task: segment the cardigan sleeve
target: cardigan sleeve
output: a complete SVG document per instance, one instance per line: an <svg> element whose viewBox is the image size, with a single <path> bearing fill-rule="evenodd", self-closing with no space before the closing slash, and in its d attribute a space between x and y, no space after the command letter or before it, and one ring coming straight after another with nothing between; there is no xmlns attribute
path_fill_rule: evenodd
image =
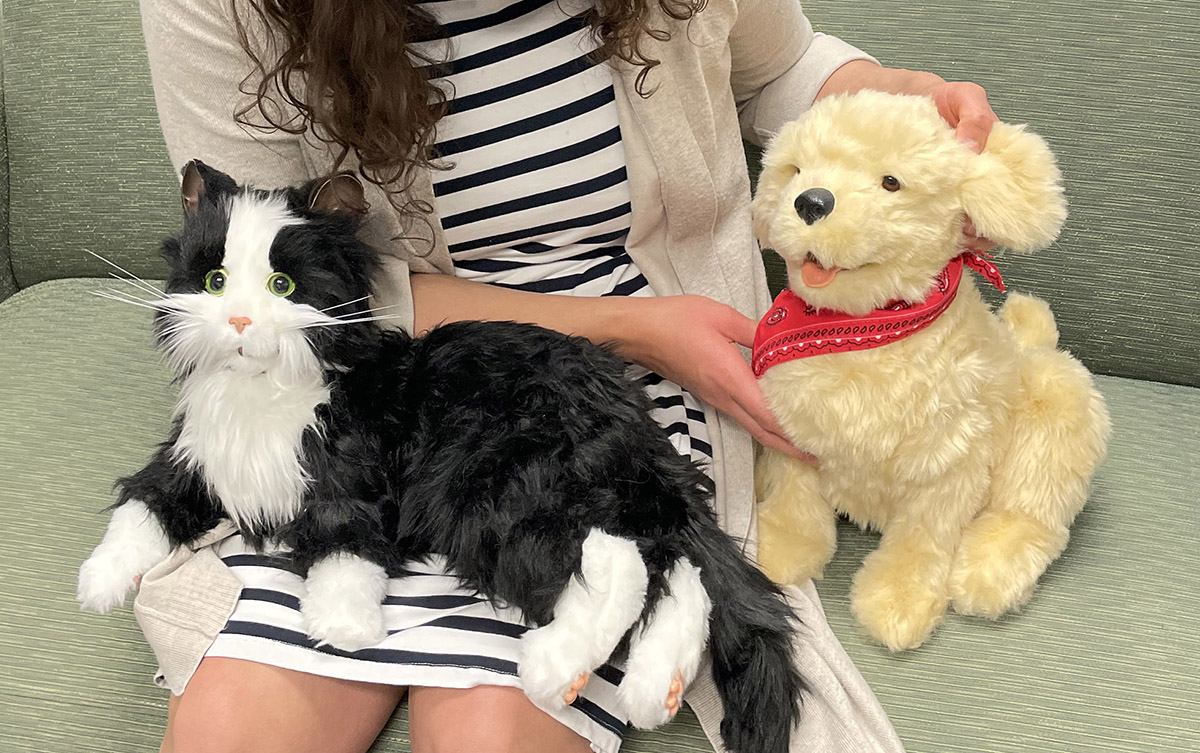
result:
<svg viewBox="0 0 1200 753"><path fill-rule="evenodd" d="M738 108L743 138L762 146L788 122L795 119L810 107L822 85L836 69L853 60L877 60L840 39L814 31L798 0L739 0L737 19L730 34L731 82Z"/></svg>
<svg viewBox="0 0 1200 753"><path fill-rule="evenodd" d="M199 159L240 181L267 188L303 183L309 177L301 151L299 135L244 127L235 121L234 111L251 100L240 92L241 82L255 67L240 46L227 0L140 0L142 23L159 118L170 158L177 172L192 158Z"/></svg>

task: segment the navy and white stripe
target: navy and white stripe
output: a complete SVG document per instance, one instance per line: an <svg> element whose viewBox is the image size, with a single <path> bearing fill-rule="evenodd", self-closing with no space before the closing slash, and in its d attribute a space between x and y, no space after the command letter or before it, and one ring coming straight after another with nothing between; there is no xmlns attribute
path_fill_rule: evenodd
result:
<svg viewBox="0 0 1200 753"><path fill-rule="evenodd" d="M576 296L651 296L655 295L623 246L631 224L631 204L610 69L587 60L596 43L583 21L568 14L576 0L432 0L420 4L442 22L448 38L421 43L418 52L432 59L448 59L437 82L452 95L449 114L438 124L437 149L448 169L433 173L437 208L458 276L515 289ZM245 586L234 614L207 654L256 660L320 675L387 684L468 687L480 684L520 686L516 671L520 638L526 628L516 610L498 607L466 590L436 560L415 564L416 575L389 581L384 613L388 636L380 645L349 654L313 642L303 631L298 605L304 582L282 559L254 553L237 536L218 545L218 553ZM653 414L680 453L709 464L712 452L701 404L679 386L641 367L630 366L631 377L640 380L655 405ZM590 741L594 750L616 753L627 723L615 692L621 670L607 665L596 672L576 702L554 717Z"/></svg>
<svg viewBox="0 0 1200 753"><path fill-rule="evenodd" d="M350 653L317 643L304 632L299 606L304 590L303 580L286 559L256 552L236 535L216 545L216 553L245 585L234 613L205 655L258 661L303 672L356 681L409 686L470 687L482 684L521 687L517 672L520 638L527 629L518 610L496 606L463 587L456 577L447 574L440 558L413 563L413 575L390 579L383 612L389 636L375 646ZM619 669L607 664L596 671L579 700L555 717L603 751L616 751L627 726L615 694L623 675Z"/></svg>
<svg viewBox="0 0 1200 753"><path fill-rule="evenodd" d="M446 75L433 81L451 95L450 112L438 125L436 148L449 169L435 172L433 179L439 214L458 276L520 290L581 296L653 296L653 292L624 247L631 220L631 206L612 78L608 67L592 65L587 57L597 44L585 22L566 13L576 8L551 0L439 0L422 5L444 24L451 39L426 43L420 51L434 58L450 56ZM630 375L642 381L657 407L654 415L680 451L704 463L712 459L701 405L678 386L635 366Z"/></svg>

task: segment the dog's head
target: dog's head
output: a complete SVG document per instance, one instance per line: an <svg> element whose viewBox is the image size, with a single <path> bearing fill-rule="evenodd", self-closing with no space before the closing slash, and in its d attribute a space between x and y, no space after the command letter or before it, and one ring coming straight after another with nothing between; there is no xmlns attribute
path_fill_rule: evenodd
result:
<svg viewBox="0 0 1200 753"><path fill-rule="evenodd" d="M1016 251L1034 251L1048 246L1057 236L1067 215L1058 169L1046 142L1021 126L996 124L981 155L960 144L929 98L869 91L822 100L800 119L786 126L767 148L753 206L755 230L761 244L776 251L787 261L790 288L815 307L861 315L895 300L924 300L938 272L961 251L963 220L969 215L979 234Z"/></svg>

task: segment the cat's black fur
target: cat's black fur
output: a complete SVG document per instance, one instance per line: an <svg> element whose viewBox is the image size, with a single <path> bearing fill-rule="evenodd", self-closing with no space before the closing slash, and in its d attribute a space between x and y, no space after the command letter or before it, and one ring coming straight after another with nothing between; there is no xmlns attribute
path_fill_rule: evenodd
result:
<svg viewBox="0 0 1200 753"><path fill-rule="evenodd" d="M323 363L331 402L318 408L319 428L305 433L302 459L312 481L296 519L274 530L244 530L255 541L269 536L289 546L300 571L332 552L352 552L401 575L406 561L436 552L467 585L493 600L518 607L533 625L549 622L557 598L579 566L581 542L592 527L636 541L650 576L644 618L664 591L666 570L682 555L698 566L712 601L711 642L714 675L727 709L722 731L730 749L742 753L785 752L803 684L791 662L792 613L777 588L745 559L733 541L719 529L710 505L712 481L678 453L649 414L652 405L640 387L624 377L625 363L606 348L534 326L507 322L445 324L419 338L364 322L306 331ZM273 268L290 273L298 286L290 300L321 309L368 295L376 256L355 238L356 215L310 211L309 186L289 192L289 206L308 223L280 231L270 252ZM120 481L120 501L141 500L157 515L174 545L194 540L226 515L200 475L172 458L170 449L179 435L179 425L145 469ZM222 198L240 190L229 178L200 164L205 190L179 236L166 241L162 249L171 269L166 292L202 292L206 273L221 266L224 241ZM159 331L171 321L170 313L159 313ZM365 301L339 311L365 311Z"/></svg>

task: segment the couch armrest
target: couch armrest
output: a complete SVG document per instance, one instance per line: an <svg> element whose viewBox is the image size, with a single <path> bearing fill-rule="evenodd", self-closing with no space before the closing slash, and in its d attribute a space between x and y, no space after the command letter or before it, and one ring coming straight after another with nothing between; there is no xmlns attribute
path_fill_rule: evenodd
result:
<svg viewBox="0 0 1200 753"><path fill-rule="evenodd" d="M4 105L4 61L3 36L0 34L0 302L17 291L17 286L11 264L9 244L8 197L9 195L9 179L7 145L7 134ZM2 25L2 5L0 5L0 25Z"/></svg>

